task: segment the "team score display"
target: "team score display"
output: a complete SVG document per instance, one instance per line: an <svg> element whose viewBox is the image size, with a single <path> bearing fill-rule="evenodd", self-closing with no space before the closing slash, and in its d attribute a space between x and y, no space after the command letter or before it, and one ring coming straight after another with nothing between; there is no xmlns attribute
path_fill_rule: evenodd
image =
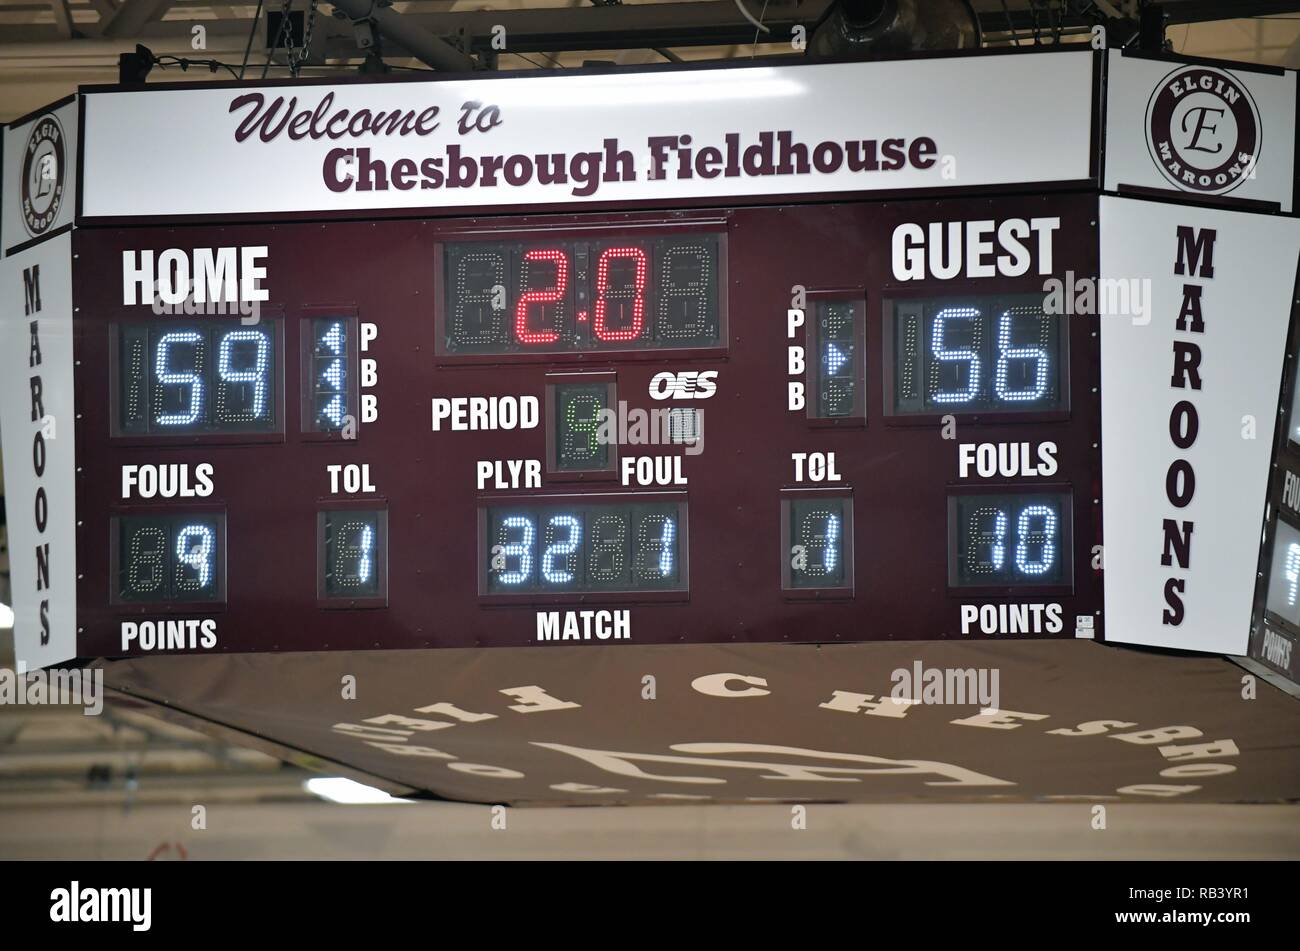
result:
<svg viewBox="0 0 1300 951"><path fill-rule="evenodd" d="M1055 586L1072 584L1072 527L1071 496L1066 493L1031 493L993 495L985 494L952 496L949 500L950 585L955 587L1010 586Z"/></svg>
<svg viewBox="0 0 1300 951"><path fill-rule="evenodd" d="M187 514L181 515L114 517L112 526L117 554L116 601L151 603L218 601L224 599L224 517L212 514Z"/></svg>
<svg viewBox="0 0 1300 951"><path fill-rule="evenodd" d="M490 594L592 592L686 591L685 554L688 546L685 503L562 504L489 507L485 513L485 592Z"/></svg>
<svg viewBox="0 0 1300 951"><path fill-rule="evenodd" d="M783 571L783 587L787 589L810 589L851 591L853 586L852 545L853 539L852 498L818 494L810 497L788 498L783 501L782 523L783 545L787 561Z"/></svg>
<svg viewBox="0 0 1300 951"><path fill-rule="evenodd" d="M449 354L500 354L720 347L723 338L719 275L721 238L716 233L667 238L604 236L580 240L452 243L443 246L444 278L442 352Z"/></svg>
<svg viewBox="0 0 1300 951"><path fill-rule="evenodd" d="M1043 314L1041 298L1023 297L972 297L886 301L886 320L893 320L894 380L893 408L895 414L943 414L969 412L1014 413L1057 411L1067 408L1063 375L1065 352L1064 316Z"/></svg>
<svg viewBox="0 0 1300 951"><path fill-rule="evenodd" d="M278 431L279 364L278 321L264 320L255 325L244 325L238 320L210 320L190 323L168 319L120 325L116 328L118 358L115 415L118 435L175 435L261 433Z"/></svg>

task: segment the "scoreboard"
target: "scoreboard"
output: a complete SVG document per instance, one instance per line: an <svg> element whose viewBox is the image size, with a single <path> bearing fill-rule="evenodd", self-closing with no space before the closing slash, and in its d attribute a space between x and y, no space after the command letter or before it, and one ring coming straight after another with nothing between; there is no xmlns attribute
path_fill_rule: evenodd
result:
<svg viewBox="0 0 1300 951"><path fill-rule="evenodd" d="M235 651L572 644L1057 637L1099 633L1099 397L1096 322L1045 310L1044 280L1061 271L1096 272L1095 207L1083 196L1061 196L267 225L139 227L77 231L75 291L81 440L79 622L84 653L127 654L199 649ZM227 284L244 290L239 309L219 303Z"/></svg>
<svg viewBox="0 0 1300 951"><path fill-rule="evenodd" d="M18 657L32 664L159 653L1082 638L1250 657L1294 681L1300 656L1300 435L1296 372L1295 73L1081 48L1048 52L827 62L405 77L400 81L93 87L4 131L7 157L63 146L62 182L5 174L5 208L50 203L38 217L0 216L0 400ZM1017 109L988 111L985 89L1017 89ZM144 141L169 143L162 171L138 159ZM1223 106L1237 119L1210 127L1186 115ZM1234 154L1241 168L1203 168L1205 155ZM908 97L861 97L865 88L907 88Z"/></svg>

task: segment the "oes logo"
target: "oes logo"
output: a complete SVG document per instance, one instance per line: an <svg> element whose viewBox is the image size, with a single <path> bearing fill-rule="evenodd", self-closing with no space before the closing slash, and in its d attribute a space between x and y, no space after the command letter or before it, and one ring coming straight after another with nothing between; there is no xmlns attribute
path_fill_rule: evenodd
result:
<svg viewBox="0 0 1300 951"><path fill-rule="evenodd" d="M25 145L21 184L20 201L21 212L26 229L34 238L46 232L57 218L64 194L65 178L65 139L63 130L55 115L46 115L35 122Z"/></svg>
<svg viewBox="0 0 1300 951"><path fill-rule="evenodd" d="M1262 136L1259 114L1250 92L1229 72L1205 66L1184 66L1169 73L1159 82L1148 103L1146 124L1147 142L1152 159L1168 180L1181 190L1217 195L1232 191L1253 173L1260 156Z"/></svg>
<svg viewBox="0 0 1300 951"><path fill-rule="evenodd" d="M717 370L707 371L683 371L677 372L667 371L661 372L652 377L649 386L649 395L656 400L675 399L673 400L706 399L712 397L716 391Z"/></svg>

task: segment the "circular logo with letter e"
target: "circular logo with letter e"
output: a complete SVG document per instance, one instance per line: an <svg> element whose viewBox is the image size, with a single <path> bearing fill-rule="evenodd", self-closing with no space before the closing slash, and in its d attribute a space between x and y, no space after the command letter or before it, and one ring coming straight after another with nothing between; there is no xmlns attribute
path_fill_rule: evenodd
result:
<svg viewBox="0 0 1300 951"><path fill-rule="evenodd" d="M29 135L24 151L20 199L21 212L26 229L34 237L44 234L57 218L64 194L66 176L65 137L61 125L52 114L36 120Z"/></svg>
<svg viewBox="0 0 1300 951"><path fill-rule="evenodd" d="M1254 174L1263 139L1258 110L1248 90L1230 73L1206 66L1183 66L1165 75L1154 91L1147 106L1147 143L1153 160L1167 179L1181 190L1216 195L1228 193Z"/></svg>

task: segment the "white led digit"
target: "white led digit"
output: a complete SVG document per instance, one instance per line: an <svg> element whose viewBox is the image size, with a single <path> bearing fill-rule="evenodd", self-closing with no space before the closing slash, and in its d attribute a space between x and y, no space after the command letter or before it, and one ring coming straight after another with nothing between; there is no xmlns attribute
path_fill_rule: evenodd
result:
<svg viewBox="0 0 1300 951"><path fill-rule="evenodd" d="M975 322L975 339L978 340L978 322L982 311L969 307L950 307L940 311L935 315L931 333L931 350L935 359L941 363L965 363L967 379L964 389L952 391L937 391L930 397L936 403L966 403L975 398L979 390L981 374L981 361L975 350L967 348L946 349L945 336L947 321L952 320L969 320Z"/></svg>
<svg viewBox="0 0 1300 951"><path fill-rule="evenodd" d="M519 567L515 570L502 571L499 576L499 581L504 584L513 585L525 583L530 577L532 573L533 546L535 537L535 526L530 518L523 516L509 516L502 521L502 531L503 539L502 552L508 559L513 557L518 559ZM508 540L511 529L520 529L520 540L513 542Z"/></svg>
<svg viewBox="0 0 1300 951"><path fill-rule="evenodd" d="M612 582L621 578L624 570L624 548L627 532L624 516L609 514L602 514L595 519L592 527L591 536L592 543L588 555L588 573L593 580L599 582Z"/></svg>
<svg viewBox="0 0 1300 951"><path fill-rule="evenodd" d="M358 520L344 522L339 530L335 550L335 570L334 583L340 587L357 587L367 584L372 577L374 566L375 529L369 522ZM341 568L350 559L355 560L355 571L349 572ZM355 540L351 543L347 542L348 537Z"/></svg>
<svg viewBox="0 0 1300 951"><path fill-rule="evenodd" d="M190 524L181 528L176 537L175 555L177 562L177 589L183 591L196 591L208 587L212 574L212 557L215 544L214 533L209 526L198 524ZM194 573L194 579L188 578L183 566L188 566Z"/></svg>
<svg viewBox="0 0 1300 951"><path fill-rule="evenodd" d="M806 513L800 521L799 541L810 555L803 573L810 577L820 577L834 575L840 560L841 519L838 512L830 509L814 509ZM821 532L813 526L821 520Z"/></svg>
<svg viewBox="0 0 1300 951"><path fill-rule="evenodd" d="M568 564L569 556L577 550L581 542L582 527L579 518L569 515L550 516L547 525L547 538L551 538L556 528L567 529L565 541L549 543L543 555L541 570L544 578L549 584L570 584L574 579L574 573L567 569L555 567L556 557L563 557L564 564Z"/></svg>
<svg viewBox="0 0 1300 951"><path fill-rule="evenodd" d="M161 385L189 386L189 408L187 412L158 414L156 422L163 425L186 425L195 422L202 411L203 397L203 382L199 373L174 371L169 368L170 349L175 344L201 345L204 336L196 330L166 332L158 339L155 355L155 376ZM196 361L201 365L201 354Z"/></svg>
<svg viewBox="0 0 1300 951"><path fill-rule="evenodd" d="M1046 349L1032 346L1013 347L1011 343L1011 327L1014 310L1026 310L1022 308L1015 308L1004 312L998 317L997 340L998 357L995 364L994 391L998 399L1009 401L1032 401L1041 399L1047 391L1051 364L1050 357ZM1008 381L1009 363L1013 360L1034 360L1034 385L1026 389L1016 390L1011 388ZM1041 316L1041 321L1045 322L1047 318Z"/></svg>
<svg viewBox="0 0 1300 951"><path fill-rule="evenodd" d="M675 524L671 518L664 518L660 539L661 549L659 560L659 568L661 577L668 577L673 571L673 560L675 532Z"/></svg>
<svg viewBox="0 0 1300 951"><path fill-rule="evenodd" d="M141 595L159 591L165 577L164 556L166 548L165 533L160 528L150 526L137 529L132 535L128 550L128 585L131 591ZM152 542L147 547L145 542Z"/></svg>
<svg viewBox="0 0 1300 951"><path fill-rule="evenodd" d="M970 571L974 573L987 574L1002 570L1005 561L1006 539L1008 527L1008 518L1004 511L996 507L984 506L973 510L970 517L969 550ZM983 557L981 549L987 545L987 559Z"/></svg>
<svg viewBox="0 0 1300 951"><path fill-rule="evenodd" d="M270 339L264 332L256 330L231 330L222 337L218 346L218 371L222 382L234 384L247 383L252 385L252 409L246 413L222 414L231 419L258 419L264 415L268 387L267 378L270 362ZM234 369L232 351L236 343L254 342L256 346L254 365L247 369Z"/></svg>
<svg viewBox="0 0 1300 951"><path fill-rule="evenodd" d="M1021 510L1017 520L1015 555L1015 567L1024 574L1039 575L1047 573L1051 568L1055 559L1058 520L1055 511L1049 506L1039 504L1027 506ZM1041 551L1038 560L1030 559L1029 550L1031 544L1041 544ZM1042 528L1037 531L1032 530L1031 523L1034 518L1042 518Z"/></svg>
<svg viewBox="0 0 1300 951"><path fill-rule="evenodd" d="M1300 587L1300 544L1292 543L1288 545L1284 570L1284 576L1289 585L1287 592L1287 606L1295 607L1297 600L1297 592Z"/></svg>
<svg viewBox="0 0 1300 951"><path fill-rule="evenodd" d="M635 564L638 575L645 580L670 577L674 569L674 556L675 522L671 517L660 515L646 515L640 522L638 536L638 547Z"/></svg>

